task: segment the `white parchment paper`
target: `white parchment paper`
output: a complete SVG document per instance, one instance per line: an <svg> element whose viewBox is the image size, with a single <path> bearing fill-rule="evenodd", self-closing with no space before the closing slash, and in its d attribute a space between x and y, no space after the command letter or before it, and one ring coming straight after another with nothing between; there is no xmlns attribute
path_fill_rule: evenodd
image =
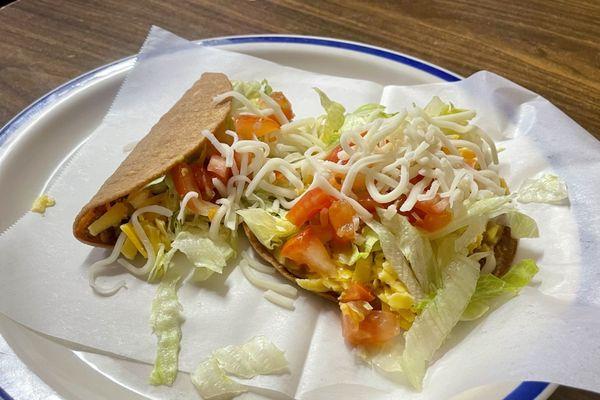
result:
<svg viewBox="0 0 600 400"><path fill-rule="evenodd" d="M521 241L517 258L534 257L542 268L533 285L480 321L460 325L426 375L424 392L416 393L400 382L392 382L360 362L342 340L337 308L312 295L303 292L296 302L296 312L286 311L262 299L262 292L249 284L238 269L231 267L221 276L215 276L202 286L185 285L179 292L186 319L184 324L180 368L188 372L218 347L240 343L263 333L287 353L291 373L280 376L259 377L252 384L286 396L305 399L340 398L345 395L353 399L441 399L475 386L501 381L543 380L600 391L600 298L599 199L600 143L545 99L492 73L480 72L460 82L407 87L391 86L383 87L375 83L309 73L247 56L199 46L154 27L106 118L51 185L50 194L58 200L56 206L48 210L45 217L30 212L0 237L0 312L41 333L90 350L153 363L156 341L149 328L150 306L156 287L124 274L129 287L110 298L97 297L88 286L87 269L91 263L106 256L106 252L80 244L70 233L74 216L125 157L123 146L141 138L203 72L224 72L232 79L268 79L275 89L284 91L291 101L298 118L322 113L314 87L319 87L350 110L367 102L381 102L394 111L413 102L424 106L433 95L478 111L477 123L506 149L500 156L504 175L514 189L526 178L541 172L555 171L567 181L570 193L570 206L528 205L522 208L539 222L542 238Z"/></svg>

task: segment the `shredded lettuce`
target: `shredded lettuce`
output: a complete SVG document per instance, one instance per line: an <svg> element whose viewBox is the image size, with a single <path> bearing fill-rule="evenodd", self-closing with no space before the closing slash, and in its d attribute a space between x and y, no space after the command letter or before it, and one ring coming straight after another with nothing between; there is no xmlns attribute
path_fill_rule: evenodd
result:
<svg viewBox="0 0 600 400"><path fill-rule="evenodd" d="M432 117L453 114L465 111L468 111L465 109L461 109L457 108L451 103L446 103L439 98L438 96L434 96L430 102L425 106L424 111Z"/></svg>
<svg viewBox="0 0 600 400"><path fill-rule="evenodd" d="M482 217L483 218L475 218L472 223L469 224L461 235L455 240L454 245L454 251L458 253L466 256L469 252L469 245L476 241L479 236L483 234L486 230L487 224L487 219Z"/></svg>
<svg viewBox="0 0 600 400"><path fill-rule="evenodd" d="M344 123L345 108L341 104L331 100L324 92L317 88L313 88L319 95L321 104L327 114L321 118L320 117L321 123L319 129L319 138L327 145L333 144L339 140L339 131Z"/></svg>
<svg viewBox="0 0 600 400"><path fill-rule="evenodd" d="M568 198L566 183L559 177L553 174L546 174L534 179L527 179L521 186L518 192L518 201L524 203L547 203L554 204L559 203Z"/></svg>
<svg viewBox="0 0 600 400"><path fill-rule="evenodd" d="M258 336L239 346L228 346L214 351L211 357L200 364L192 374L191 379L203 399L229 399L248 390L246 386L232 380L225 372L245 378L251 378L256 376L283 372L287 369L288 364L283 352L263 336Z"/></svg>
<svg viewBox="0 0 600 400"><path fill-rule="evenodd" d="M265 247L271 249L282 244L282 239L289 237L297 231L297 227L286 219L271 214L263 209L257 208L251 208L237 211L237 214L241 216L243 220L258 239Z"/></svg>
<svg viewBox="0 0 600 400"><path fill-rule="evenodd" d="M261 91L268 95L272 94L272 88L266 79L259 81L233 81L233 90L234 90L242 94L247 98L251 100L260 98L260 93Z"/></svg>
<svg viewBox="0 0 600 400"><path fill-rule="evenodd" d="M511 228L511 236L516 239L525 238L534 238L539 237L539 231L536 223L534 219L524 214L517 211L513 211L515 212L510 212L505 215L506 221L507 226Z"/></svg>
<svg viewBox="0 0 600 400"><path fill-rule="evenodd" d="M383 224L396 238L398 246L409 263L414 274L423 289L428 292L434 288L437 280L434 265L433 251L429 240L422 236L418 229L411 224L406 217L396 213L392 218L386 219L382 216L383 212L379 208L379 214Z"/></svg>
<svg viewBox="0 0 600 400"><path fill-rule="evenodd" d="M417 316L411 327L405 334L405 347L401 360L402 369L409 382L416 388L420 390L429 363L452 329L458 322L475 290L479 274L479 264L463 256L457 255L455 259L446 267L443 279L443 287L439 289L435 296L425 307L421 314Z"/></svg>
<svg viewBox="0 0 600 400"><path fill-rule="evenodd" d="M175 238L172 244L172 248L180 251L186 255L190 262L192 262L196 268L205 269L213 272L222 273L223 268L226 266L228 260L235 256L234 250L224 237L220 237L218 241L214 241L208 237L208 228L199 225L195 226L185 225Z"/></svg>
<svg viewBox="0 0 600 400"><path fill-rule="evenodd" d="M497 196L479 200L471 203L466 204L466 212L461 215L456 215L447 226L427 236L431 239L435 239L442 238L450 233L474 223L478 220L486 222L490 219L516 210L514 204L511 202L512 196Z"/></svg>
<svg viewBox="0 0 600 400"><path fill-rule="evenodd" d="M191 375L191 380L194 385L203 399L229 399L239 394L246 392L247 388L243 385L230 379L220 367L216 359L211 357L200 364Z"/></svg>
<svg viewBox="0 0 600 400"><path fill-rule="evenodd" d="M154 367L150 376L150 383L153 385L172 385L176 377L178 369L178 357L180 348L181 332L181 323L183 322L182 307L178 300L177 294L178 286L178 279L168 279L162 281L158 287L156 295L152 303L150 323L153 331L158 339L157 352Z"/></svg>
<svg viewBox="0 0 600 400"><path fill-rule="evenodd" d="M171 265L171 261L177 249L172 249L167 252L164 251L164 245L161 244L158 251L156 256L154 265L150 272L148 276L148 281L153 282L157 281L163 278L169 269Z"/></svg>
<svg viewBox="0 0 600 400"><path fill-rule="evenodd" d="M211 270L206 268L195 268L189 280L190 281L195 283L199 283L204 281L210 278L214 272L214 271Z"/></svg>
<svg viewBox="0 0 600 400"><path fill-rule="evenodd" d="M386 259L391 265L397 275L399 280L405 285L411 295L417 300L419 300L425 297L425 293L399 246L399 240L390 230L380 223L374 220L369 220L366 224L378 235L382 249Z"/></svg>
<svg viewBox="0 0 600 400"><path fill-rule="evenodd" d="M398 337L385 343L380 347L368 348L370 347L360 347L358 350L357 355L365 361L380 370L393 375L399 374L403 371L400 363L404 346L404 339L399 335Z"/></svg>
<svg viewBox="0 0 600 400"><path fill-rule="evenodd" d="M244 378L251 378L260 375L264 375L282 372L287 368L288 364L283 352L263 336L258 336L253 338L249 341L239 346L228 346L214 351L213 356L218 362L220 367L228 373Z"/></svg>
<svg viewBox="0 0 600 400"><path fill-rule="evenodd" d="M350 252L342 252L337 254L337 261L343 264L350 266L354 265L359 259L365 259L375 250L380 247L375 245L379 242L379 238L375 232L367 226L368 227L364 227L361 234L364 240L361 244L358 245L353 243Z"/></svg>
<svg viewBox="0 0 600 400"><path fill-rule="evenodd" d="M346 114L343 125L339 131L345 131L361 127L374 120L380 118L388 118L394 115L385 113L385 106L373 103L369 103L361 106L351 113Z"/></svg>
<svg viewBox="0 0 600 400"><path fill-rule="evenodd" d="M472 320L480 318L489 310L491 302L503 295L514 296L525 286L529 283L539 270L535 262L530 259L525 259L511 267L509 271L502 277L497 277L491 274L484 274L479 277L475 291L468 305L460 320Z"/></svg>

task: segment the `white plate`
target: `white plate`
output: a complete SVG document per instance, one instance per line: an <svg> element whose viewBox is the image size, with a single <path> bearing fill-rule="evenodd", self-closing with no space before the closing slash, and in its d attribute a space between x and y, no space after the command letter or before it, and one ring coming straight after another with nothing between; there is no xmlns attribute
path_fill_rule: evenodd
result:
<svg viewBox="0 0 600 400"><path fill-rule="evenodd" d="M54 90L31 105L0 130L0 187L12 189L0 191L0 232L7 228L29 209L31 202L45 187L61 164L98 125L111 103L127 72L133 66L134 58L127 58L87 73ZM0 399L39 399L43 398L96 399L197 398L188 379L179 379L175 388L154 388L146 383L150 367L144 364L111 358L103 355L73 350L39 335L0 315L0 347ZM314 37L275 35L221 37L205 40L204 44L244 53L310 71L375 81L384 84L417 84L459 80L460 76L415 58L384 49L352 42ZM455 400L487 399L492 400L524 400L545 399L555 390L556 385L538 382L502 384L478 388L457 396Z"/></svg>

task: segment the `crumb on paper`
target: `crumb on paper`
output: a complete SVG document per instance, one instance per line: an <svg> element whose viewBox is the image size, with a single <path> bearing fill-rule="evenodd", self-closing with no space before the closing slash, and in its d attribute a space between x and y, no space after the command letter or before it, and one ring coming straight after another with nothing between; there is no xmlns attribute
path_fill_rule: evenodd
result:
<svg viewBox="0 0 600 400"><path fill-rule="evenodd" d="M31 209L31 211L36 212L42 214L44 214L47 208L50 207L54 206L56 203L54 198L48 195L44 194L41 194L33 203Z"/></svg>

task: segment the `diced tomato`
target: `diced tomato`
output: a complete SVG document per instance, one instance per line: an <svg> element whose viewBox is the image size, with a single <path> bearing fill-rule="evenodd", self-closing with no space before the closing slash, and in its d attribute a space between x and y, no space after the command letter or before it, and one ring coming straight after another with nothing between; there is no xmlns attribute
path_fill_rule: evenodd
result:
<svg viewBox="0 0 600 400"><path fill-rule="evenodd" d="M367 191L366 186L365 175L361 173L358 173L355 178L353 183L352 190L355 191Z"/></svg>
<svg viewBox="0 0 600 400"><path fill-rule="evenodd" d="M331 254L351 254L353 250L352 246L352 242L346 239L342 239L338 237L335 233L331 227L332 237L331 235L331 240L327 243L329 247Z"/></svg>
<svg viewBox="0 0 600 400"><path fill-rule="evenodd" d="M326 243L331 241L337 236L331 225L324 226L319 224L311 224L312 231L318 238L322 243Z"/></svg>
<svg viewBox="0 0 600 400"><path fill-rule="evenodd" d="M281 250L281 255L299 264L304 264L313 272L326 276L334 275L336 270L336 266L323 243L314 231L314 227L310 226L286 241Z"/></svg>
<svg viewBox="0 0 600 400"><path fill-rule="evenodd" d="M338 153L342 150L342 148L340 144L333 149L331 151L327 157L326 156L326 160L336 163L339 161Z"/></svg>
<svg viewBox="0 0 600 400"><path fill-rule="evenodd" d="M357 282L353 282L347 289L343 291L338 300L342 302L357 301L365 301L369 302L375 299L375 297L371 290L366 286Z"/></svg>
<svg viewBox="0 0 600 400"><path fill-rule="evenodd" d="M279 92L271 92L270 96L281 108L284 115L289 119L287 120L292 120L294 117L294 115L291 104L284 94L283 93L278 91Z"/></svg>
<svg viewBox="0 0 600 400"><path fill-rule="evenodd" d="M366 190L365 177L363 173L357 174L353 183L352 190L354 192L365 192ZM341 190L344 178L344 174L334 173L330 175L328 182L335 188Z"/></svg>
<svg viewBox="0 0 600 400"><path fill-rule="evenodd" d="M191 165L191 168L197 185L200 190L201 197L205 200L210 201L214 198L215 194L214 187L212 180L205 168L202 164L197 162Z"/></svg>
<svg viewBox="0 0 600 400"><path fill-rule="evenodd" d="M384 208L388 205L384 204L380 204L373 200L367 191L359 191L355 192L356 200L367 210L372 213L375 213L377 207Z"/></svg>
<svg viewBox="0 0 600 400"><path fill-rule="evenodd" d="M414 185L422 180L425 177L422 175L416 175L416 176L410 179L409 182Z"/></svg>
<svg viewBox="0 0 600 400"><path fill-rule="evenodd" d="M415 204L414 208L427 214L439 214L444 212L449 206L449 202L447 198L441 198L438 194L431 200L423 201L419 201Z"/></svg>
<svg viewBox="0 0 600 400"><path fill-rule="evenodd" d="M276 171L274 172L275 176L275 183L280 184L284 184L288 181L284 174L279 171Z"/></svg>
<svg viewBox="0 0 600 400"><path fill-rule="evenodd" d="M339 190L340 190L342 186L342 182L343 176L339 174L331 174L331 175L328 180L329 183L335 188Z"/></svg>
<svg viewBox="0 0 600 400"><path fill-rule="evenodd" d="M285 217L297 226L300 227L303 225L315 215L323 208L328 208L335 199L335 198L319 188L315 188L305 193L302 197L290 210Z"/></svg>
<svg viewBox="0 0 600 400"><path fill-rule="evenodd" d="M173 182L178 193L182 198L189 192L195 192L200 193L198 186L191 168L187 163L181 162L173 167L170 172ZM198 199L191 199L187 204L187 209L195 213L199 213L201 209Z"/></svg>
<svg viewBox="0 0 600 400"><path fill-rule="evenodd" d="M438 230L449 224L452 218L452 214L449 208L449 202L447 198L441 199L438 194L434 199L426 201L420 201L416 203L411 214L412 218L409 215L409 219L412 224L430 232L433 232Z"/></svg>
<svg viewBox="0 0 600 400"><path fill-rule="evenodd" d="M327 227L330 225L329 220L329 209L323 208L325 209L321 209L318 215L319 216L318 220L320 225Z"/></svg>
<svg viewBox="0 0 600 400"><path fill-rule="evenodd" d="M401 330L399 322L398 316L389 311L379 310L370 310L361 322L354 321L350 316L343 314L342 319L342 330L344 338L352 345L366 345L366 346L383 344L399 334Z"/></svg>
<svg viewBox="0 0 600 400"><path fill-rule="evenodd" d="M340 238L348 240L353 240L355 236L355 232L354 217L356 216L356 212L350 204L342 200L335 200L329 208L329 220L337 235Z"/></svg>
<svg viewBox="0 0 600 400"><path fill-rule="evenodd" d="M211 173L217 178L223 182L223 183L227 183L227 181L231 176L231 172L230 168L226 167L226 163L225 159L220 155L212 155L209 160L206 170Z"/></svg>
<svg viewBox="0 0 600 400"><path fill-rule="evenodd" d="M319 213L312 217L309 223L316 236L324 243L328 244L332 253L351 251L350 240L339 238L329 219L329 211L327 208L323 208Z"/></svg>
<svg viewBox="0 0 600 400"><path fill-rule="evenodd" d="M236 117L234 123L236 132L241 139L252 139L255 134L257 138L260 137L277 130L280 128L280 123L269 117L261 117L253 115L243 114Z"/></svg>
<svg viewBox="0 0 600 400"><path fill-rule="evenodd" d="M452 218L452 214L448 211L438 214L427 214L421 221L417 220L414 225L419 227L427 231L432 232L436 231L444 227L449 224Z"/></svg>

